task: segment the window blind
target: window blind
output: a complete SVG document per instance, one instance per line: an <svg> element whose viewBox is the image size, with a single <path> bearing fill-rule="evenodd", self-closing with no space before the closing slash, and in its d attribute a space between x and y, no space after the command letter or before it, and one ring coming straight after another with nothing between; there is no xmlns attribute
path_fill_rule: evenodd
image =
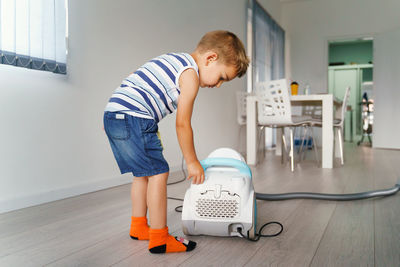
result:
<svg viewBox="0 0 400 267"><path fill-rule="evenodd" d="M67 0L0 0L0 63L33 69L48 71L56 73L66 74L67 45Z"/></svg>
<svg viewBox="0 0 400 267"><path fill-rule="evenodd" d="M285 36L285 32L265 10L257 1L254 1L253 6L253 17L254 21L253 25L254 51L254 60L253 58L254 65L253 72L254 82L258 82L281 79L285 77L284 68L284 58Z"/></svg>

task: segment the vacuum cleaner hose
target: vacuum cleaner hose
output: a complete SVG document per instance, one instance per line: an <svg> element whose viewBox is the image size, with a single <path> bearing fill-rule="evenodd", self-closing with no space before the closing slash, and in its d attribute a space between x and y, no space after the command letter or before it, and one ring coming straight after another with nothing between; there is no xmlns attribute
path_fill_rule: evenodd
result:
<svg viewBox="0 0 400 267"><path fill-rule="evenodd" d="M326 200L343 201L347 201L364 199L376 197L380 197L389 196L397 193L400 189L400 179L395 186L391 188L387 189L356 193L350 194L328 194L305 192L299 192L276 194L272 194L256 193L256 199L263 200L273 201L278 200L301 199L315 199Z"/></svg>

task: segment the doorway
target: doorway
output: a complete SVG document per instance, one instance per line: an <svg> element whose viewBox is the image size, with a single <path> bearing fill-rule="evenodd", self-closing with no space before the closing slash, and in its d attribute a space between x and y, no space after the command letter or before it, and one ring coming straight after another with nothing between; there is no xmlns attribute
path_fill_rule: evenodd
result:
<svg viewBox="0 0 400 267"><path fill-rule="evenodd" d="M373 93L373 38L369 37L349 40L333 40L328 42L329 48L328 84L329 92L337 98L342 100L347 87L351 88L350 98L348 104L349 108L346 113L344 131L344 141L356 142L361 144L360 140L371 143L370 135L372 134L373 112L373 104L368 106L368 103L373 103L374 96Z"/></svg>

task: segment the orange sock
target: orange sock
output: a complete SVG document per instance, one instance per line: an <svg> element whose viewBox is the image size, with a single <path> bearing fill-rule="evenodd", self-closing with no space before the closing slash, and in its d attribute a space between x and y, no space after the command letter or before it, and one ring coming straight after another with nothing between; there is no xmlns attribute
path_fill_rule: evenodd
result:
<svg viewBox="0 0 400 267"><path fill-rule="evenodd" d="M180 237L174 237L168 234L168 227L161 229L151 229L150 227L149 234L150 241L149 244L149 251L152 253L160 253L181 252L190 251L194 249L196 245L196 243L192 241L187 240Z"/></svg>
<svg viewBox="0 0 400 267"><path fill-rule="evenodd" d="M132 239L141 240L149 240L149 227L147 223L147 218L145 217L132 217L130 232L130 235Z"/></svg>

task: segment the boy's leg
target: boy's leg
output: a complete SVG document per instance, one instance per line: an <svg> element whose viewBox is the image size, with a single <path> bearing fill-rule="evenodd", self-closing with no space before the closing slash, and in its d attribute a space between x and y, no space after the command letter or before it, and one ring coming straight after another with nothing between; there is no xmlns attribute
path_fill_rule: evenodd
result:
<svg viewBox="0 0 400 267"><path fill-rule="evenodd" d="M149 240L149 229L146 216L147 210L147 199L146 194L147 196L148 177L134 177L131 188L132 212L132 219L131 223L130 234L131 238L135 239L144 240Z"/></svg>
<svg viewBox="0 0 400 267"><path fill-rule="evenodd" d="M161 229L166 227L167 198L167 181L169 172L164 173L152 176L149 177L147 191L147 203L149 210L150 225L152 229Z"/></svg>
<svg viewBox="0 0 400 267"><path fill-rule="evenodd" d="M147 196L147 202L149 210L150 225L149 236L150 241L149 244L149 248L150 252L154 253L179 252L190 251L194 249L197 243L169 235L166 223L167 219L167 186L168 172L157 175L150 176L148 181Z"/></svg>
<svg viewBox="0 0 400 267"><path fill-rule="evenodd" d="M135 217L145 217L147 212L147 199L146 194L147 196L148 177L137 177L133 179L131 189L132 211L132 216Z"/></svg>

